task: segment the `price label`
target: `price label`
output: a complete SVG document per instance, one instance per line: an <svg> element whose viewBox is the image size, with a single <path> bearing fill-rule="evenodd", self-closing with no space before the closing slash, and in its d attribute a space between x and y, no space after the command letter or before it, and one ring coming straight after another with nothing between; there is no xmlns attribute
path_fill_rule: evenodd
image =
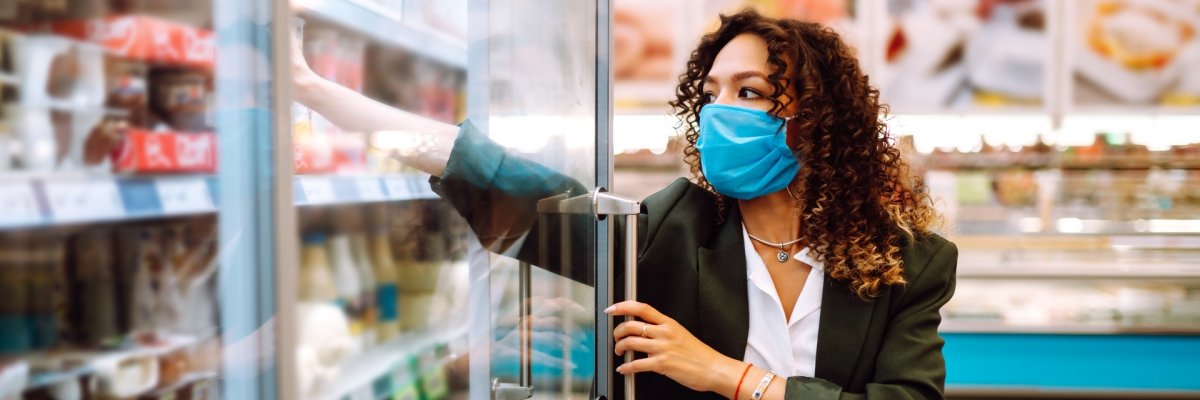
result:
<svg viewBox="0 0 1200 400"><path fill-rule="evenodd" d="M336 199L332 183L329 179L325 178L309 177L301 177L300 184L306 198L308 204L322 204L333 203Z"/></svg>
<svg viewBox="0 0 1200 400"><path fill-rule="evenodd" d="M394 200L406 200L414 198L413 194L410 191L409 184L403 175L384 178L384 184L388 193L389 199Z"/></svg>
<svg viewBox="0 0 1200 400"><path fill-rule="evenodd" d="M417 188L417 192L420 198L433 199L438 198L437 194L433 191L429 181L430 176L425 174L413 175L413 179Z"/></svg>
<svg viewBox="0 0 1200 400"><path fill-rule="evenodd" d="M0 225L16 225L36 222L41 219L40 211L33 186L27 182L0 182Z"/></svg>
<svg viewBox="0 0 1200 400"><path fill-rule="evenodd" d="M385 200L386 198L378 178L368 178L364 177L362 178L357 178L355 182L357 190L359 195L359 199L365 201L378 201Z"/></svg>
<svg viewBox="0 0 1200 400"><path fill-rule="evenodd" d="M124 216L124 208L118 187L115 181L108 179L78 182L46 182L44 186L48 204L54 221L62 222L120 218Z"/></svg>
<svg viewBox="0 0 1200 400"><path fill-rule="evenodd" d="M177 214L210 212L216 210L206 184L203 179L162 179L155 182L156 189L159 196L163 211L167 214Z"/></svg>

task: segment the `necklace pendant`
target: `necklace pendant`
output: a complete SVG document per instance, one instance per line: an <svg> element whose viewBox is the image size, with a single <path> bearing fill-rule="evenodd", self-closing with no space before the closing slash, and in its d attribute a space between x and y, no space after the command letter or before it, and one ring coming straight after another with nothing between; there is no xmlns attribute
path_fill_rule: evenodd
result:
<svg viewBox="0 0 1200 400"><path fill-rule="evenodd" d="M777 255L777 260L782 263L788 261L790 257L789 256L785 251L781 250Z"/></svg>

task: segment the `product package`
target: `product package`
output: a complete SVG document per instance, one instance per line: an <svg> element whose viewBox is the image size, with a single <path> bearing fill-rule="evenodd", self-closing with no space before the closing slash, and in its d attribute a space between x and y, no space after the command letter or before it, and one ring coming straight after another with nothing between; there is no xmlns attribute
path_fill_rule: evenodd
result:
<svg viewBox="0 0 1200 400"><path fill-rule="evenodd" d="M153 132L137 129L128 129L119 150L112 155L115 170L119 172L150 173L212 173L216 172L217 154L217 139L214 133L195 133Z"/></svg>
<svg viewBox="0 0 1200 400"><path fill-rule="evenodd" d="M53 30L60 34L95 43L123 57L167 65L189 66L211 69L216 57L214 36L211 31L153 17L137 15L132 16L121 15L85 20L76 20L54 23Z"/></svg>

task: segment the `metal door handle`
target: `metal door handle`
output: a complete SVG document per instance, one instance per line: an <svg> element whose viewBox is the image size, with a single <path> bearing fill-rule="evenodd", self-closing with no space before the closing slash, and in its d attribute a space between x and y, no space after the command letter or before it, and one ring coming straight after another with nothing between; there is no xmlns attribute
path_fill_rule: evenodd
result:
<svg viewBox="0 0 1200 400"><path fill-rule="evenodd" d="M537 207L539 213L550 214L591 214L598 220L604 220L608 216L624 216L625 225L624 240L624 253L626 301L637 301L637 218L641 211L640 202L613 195L601 187L588 194L572 197L565 194L555 196L539 201ZM597 354L605 354L602 350L611 350L613 327L610 316L602 321L597 321L597 329L605 331L604 336L597 332L597 338L606 336L609 342L597 349ZM615 229L609 229L609 238L608 276L596 276L597 281L611 279L615 264L612 249L616 234ZM624 384L625 400L635 400L635 378L633 374L624 375ZM605 300L610 304L614 302L610 284ZM626 363L634 361L634 352L627 352L624 357ZM626 316L625 321L633 320L631 316ZM596 373L604 373L598 369ZM543 227L542 232L547 232Z"/></svg>
<svg viewBox="0 0 1200 400"><path fill-rule="evenodd" d="M492 400L521 400L531 398L533 393L532 378L532 361L531 357L532 351L531 338L532 334L531 318L531 267L529 263L520 261L518 275L518 319L517 323L519 338L519 383L515 384L502 382L498 379L492 380Z"/></svg>

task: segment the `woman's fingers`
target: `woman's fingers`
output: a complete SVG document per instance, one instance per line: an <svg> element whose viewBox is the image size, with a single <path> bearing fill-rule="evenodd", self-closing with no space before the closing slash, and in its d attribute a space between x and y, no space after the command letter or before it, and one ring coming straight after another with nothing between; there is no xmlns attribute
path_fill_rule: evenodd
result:
<svg viewBox="0 0 1200 400"><path fill-rule="evenodd" d="M630 362L623 364L616 369L617 372L623 375L644 372L657 372L657 368L659 364L659 359L652 357L648 358L636 359Z"/></svg>
<svg viewBox="0 0 1200 400"><path fill-rule="evenodd" d="M646 304L634 301L625 301L612 305L604 311L612 316L634 316L654 324L664 324L671 319L652 307Z"/></svg>
<svg viewBox="0 0 1200 400"><path fill-rule="evenodd" d="M618 325L614 330L614 340L618 341L626 337L639 337L654 338L659 337L662 332L660 327L641 321L627 321Z"/></svg>
<svg viewBox="0 0 1200 400"><path fill-rule="evenodd" d="M626 351L630 351L646 353L657 353L660 349L660 344L651 339L645 338L638 336L630 336L616 342L614 349L615 354L619 356L624 355Z"/></svg>

